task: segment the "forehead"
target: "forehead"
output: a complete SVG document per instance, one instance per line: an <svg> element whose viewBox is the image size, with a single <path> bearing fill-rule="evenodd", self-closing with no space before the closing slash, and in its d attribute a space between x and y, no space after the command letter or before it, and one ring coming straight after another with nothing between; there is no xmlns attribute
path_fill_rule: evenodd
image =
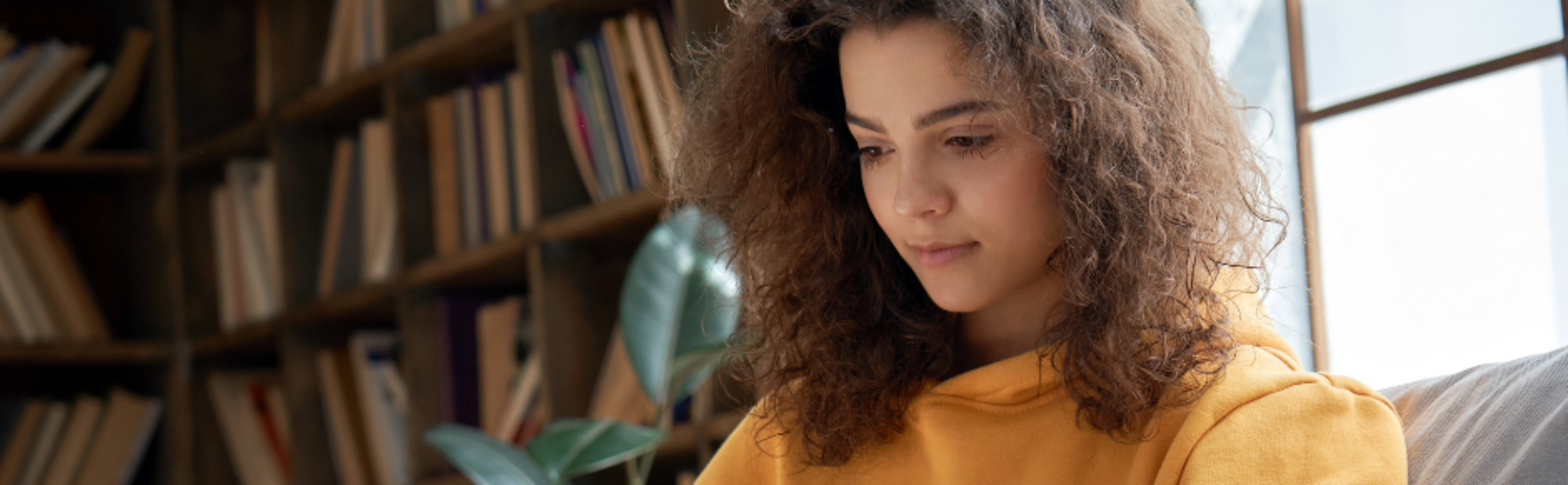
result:
<svg viewBox="0 0 1568 485"><path fill-rule="evenodd" d="M898 118L963 101L982 98L986 91L976 77L976 64L962 55L962 45L952 30L933 20L915 19L884 28L862 27L850 29L841 39L839 52L840 72L847 109L853 113L881 118Z"/></svg>

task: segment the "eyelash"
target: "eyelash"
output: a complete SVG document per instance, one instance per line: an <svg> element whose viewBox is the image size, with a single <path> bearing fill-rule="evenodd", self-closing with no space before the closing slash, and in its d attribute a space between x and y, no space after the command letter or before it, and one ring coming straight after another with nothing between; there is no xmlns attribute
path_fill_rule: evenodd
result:
<svg viewBox="0 0 1568 485"><path fill-rule="evenodd" d="M957 136L948 139L947 144L954 145L959 156L966 158L979 153L990 145L994 140L995 136ZM877 145L858 149L854 158L862 164L867 166L876 164L883 155L879 153L872 156L871 151L880 151L884 148Z"/></svg>

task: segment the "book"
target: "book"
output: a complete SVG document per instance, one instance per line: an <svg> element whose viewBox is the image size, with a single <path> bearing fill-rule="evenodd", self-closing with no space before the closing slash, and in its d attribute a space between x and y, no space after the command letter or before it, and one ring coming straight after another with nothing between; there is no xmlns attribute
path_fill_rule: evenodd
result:
<svg viewBox="0 0 1568 485"><path fill-rule="evenodd" d="M227 187L219 186L212 191L210 197L210 208L213 232L213 242L218 283L219 323L223 332L231 332L239 329L244 319L240 301L242 297L239 290L237 257L234 253L235 249L233 221L229 216L231 203Z"/></svg>
<svg viewBox="0 0 1568 485"><path fill-rule="evenodd" d="M219 422L219 428L232 465L240 482L245 485L288 484L286 471L282 470L267 443L257 411L248 398L250 383L259 374L224 371L213 371L208 378L208 393Z"/></svg>
<svg viewBox="0 0 1568 485"><path fill-rule="evenodd" d="M396 338L392 332L362 331L350 336L349 347L355 379L358 384L369 449L377 483L393 485L410 485L412 481L408 467L407 428L407 398L392 359Z"/></svg>
<svg viewBox="0 0 1568 485"><path fill-rule="evenodd" d="M38 485L42 483L42 479L50 461L53 457L59 441L71 412L71 405L63 402L51 402L34 440L25 463L14 482L17 485Z"/></svg>
<svg viewBox="0 0 1568 485"><path fill-rule="evenodd" d="M282 401L278 384L270 379L260 378L252 378L245 390L245 397L255 415L267 447L271 452L270 457L274 460L268 463L275 465L285 478L291 476L290 458L286 407L281 405Z"/></svg>
<svg viewBox="0 0 1568 485"><path fill-rule="evenodd" d="M57 41L50 41L44 45L39 57L18 82L13 92L8 93L0 107L0 142L7 142L12 139L21 127L30 125L38 110L37 105L52 105L56 99L56 85L69 78L72 71L80 68L89 52L84 48L66 45Z"/></svg>
<svg viewBox="0 0 1568 485"><path fill-rule="evenodd" d="M161 399L139 396L115 387L110 391L108 402L101 424L82 462L91 465L84 467L76 481L76 485L124 485L130 483L147 451L162 410Z"/></svg>
<svg viewBox="0 0 1568 485"><path fill-rule="evenodd" d="M453 296L441 299L440 321L437 325L444 330L447 346L444 358L448 372L447 379L450 384L451 409L447 411L451 414L453 422L474 427L484 426L481 408L479 336L477 322L486 301L482 298Z"/></svg>
<svg viewBox="0 0 1568 485"><path fill-rule="evenodd" d="M9 96L23 78L33 71L33 66L44 53L46 44L39 44L35 43L10 53L4 63L0 65L0 104Z"/></svg>
<svg viewBox="0 0 1568 485"><path fill-rule="evenodd" d="M461 251L463 244L461 194L458 178L457 144L453 113L454 94L435 96L426 102L426 107L429 136L432 202L432 215L437 254L451 254Z"/></svg>
<svg viewBox="0 0 1568 485"><path fill-rule="evenodd" d="M600 178L600 192L608 198L625 194L628 190L617 139L614 133L614 123L611 117L604 85L598 69L599 62L594 38L581 40L576 46L576 57L573 64L579 74L574 80L576 91L582 101L592 149L595 172Z"/></svg>
<svg viewBox="0 0 1568 485"><path fill-rule="evenodd" d="M333 84L343 75L343 71L350 49L349 45L353 19L351 8L360 0L335 0L333 8L328 40L326 46L327 50L323 57L320 82L323 86Z"/></svg>
<svg viewBox="0 0 1568 485"><path fill-rule="evenodd" d="M322 349L317 354L318 371L322 388L322 395L327 416L329 441L332 448L334 465L339 482L346 485L370 485L374 473L370 458L358 390L348 352L344 348Z"/></svg>
<svg viewBox="0 0 1568 485"><path fill-rule="evenodd" d="M34 154L44 147L46 143L86 101L88 97L95 93L108 77L110 69L107 64L99 63L88 69L68 92L29 133L23 140L19 151L24 154Z"/></svg>
<svg viewBox="0 0 1568 485"><path fill-rule="evenodd" d="M34 272L40 276L44 296L51 302L52 315L57 315L62 327L69 328L75 343L107 342L110 337L105 320L69 248L51 222L43 198L33 193L8 212L8 221L18 236L18 241L29 262L36 264Z"/></svg>
<svg viewBox="0 0 1568 485"><path fill-rule="evenodd" d="M654 405L643 391L626 349L621 327L618 323L613 329L590 407L589 415L590 419L618 419L630 423L647 425L652 423L657 411Z"/></svg>
<svg viewBox="0 0 1568 485"><path fill-rule="evenodd" d="M468 88L461 88L454 93L455 105L453 114L458 140L456 152L460 178L459 183L461 198L463 241L465 247L475 247L485 240L485 220L482 208L484 204L482 177L483 170L475 112L477 104L474 92Z"/></svg>
<svg viewBox="0 0 1568 485"><path fill-rule="evenodd" d="M102 399L89 395L82 395L77 398L54 454L44 480L43 485L71 485L83 466L82 460L92 437L100 421L104 408Z"/></svg>
<svg viewBox="0 0 1568 485"><path fill-rule="evenodd" d="M339 262L340 257L347 262L358 262L354 248L358 246L357 224L350 226L345 222L357 219L359 199L358 190L359 181L356 157L356 144L352 138L341 138L336 142L326 215L323 233L322 254L318 270L317 293L319 297L326 298L343 286L338 274L348 272L357 273L357 263L346 268Z"/></svg>
<svg viewBox="0 0 1568 485"><path fill-rule="evenodd" d="M506 153L507 131L504 121L505 106L501 83L488 83L480 86L478 91L479 139L485 180L484 199L487 229L487 241L497 239L512 232L512 220L509 182L514 180L510 175L509 165L510 161Z"/></svg>
<svg viewBox="0 0 1568 485"><path fill-rule="evenodd" d="M499 440L507 441L516 436L523 423L524 417L539 398L542 376L542 354L538 352L531 352L518 373L518 378L509 395L499 423L494 430L486 430Z"/></svg>
<svg viewBox="0 0 1568 485"><path fill-rule="evenodd" d="M652 168L654 152L648 136L646 117L654 115L643 110L635 80L644 73L635 70L630 47L622 21L616 18L606 18L601 23L601 31L604 39L603 46L609 62L609 73L615 96L614 103L619 109L618 119L622 120L619 126L631 154L627 168L633 187L642 187L653 173Z"/></svg>
<svg viewBox="0 0 1568 485"><path fill-rule="evenodd" d="M398 197L393 159L392 134L390 123L382 118L364 121L361 126L361 143L363 147L362 183L364 188L362 204L363 256L361 282L378 282L390 277L398 268L397 252L398 226Z"/></svg>
<svg viewBox="0 0 1568 485"><path fill-rule="evenodd" d="M127 29L125 42L113 70L102 91L77 124L75 129L62 146L61 151L67 153L78 153L85 150L107 133L124 115L134 100L139 89L145 64L152 41L152 36L147 30L136 28Z"/></svg>
<svg viewBox="0 0 1568 485"><path fill-rule="evenodd" d="M51 402L41 399L29 399L19 416L17 424L8 435L0 459L0 485L15 485L33 449L33 445L37 440L52 406Z"/></svg>
<svg viewBox="0 0 1568 485"><path fill-rule="evenodd" d="M55 342L58 334L55 327L53 316L49 313L35 277L25 264L25 259L10 228L8 218L0 217L0 302L10 314L10 320L15 324L22 343L27 344ZM10 206L0 201L0 213L10 213Z"/></svg>
<svg viewBox="0 0 1568 485"><path fill-rule="evenodd" d="M508 142L510 162L514 170L514 197L515 205L512 211L516 228L521 229L535 227L541 214L538 205L534 131L530 84L521 71L514 71L505 77L506 118L509 131Z"/></svg>
<svg viewBox="0 0 1568 485"><path fill-rule="evenodd" d="M571 78L576 75L572 71L570 55L564 51L558 50L552 53L552 61L554 69L554 79L563 130L568 142L569 148L590 198L595 202L603 201L605 197L600 190L590 153L586 124L584 120L578 95L573 87Z"/></svg>
<svg viewBox="0 0 1568 485"><path fill-rule="evenodd" d="M644 31L645 26L643 20L646 14L639 11L634 11L625 15L621 20L625 30L629 49L629 57L634 66L635 78L642 109L647 118L649 135L658 161L661 165L660 173L667 173L668 166L661 166L674 158L674 150L669 118L671 113L659 82L660 75L654 67L654 62L668 62L654 52ZM645 167L649 174L653 173L650 169Z"/></svg>
<svg viewBox="0 0 1568 485"><path fill-rule="evenodd" d="M265 196L260 193L269 162L231 161L226 166L226 191L233 220L229 222L235 229L234 247L240 264L238 270L242 289L243 307L251 310L244 316L246 321L259 321L273 316L282 309L279 276L275 271L278 265L270 260L280 249L267 247L277 242L269 240L268 233L276 233L278 229L264 227L262 210L258 205L265 200L275 200L275 196Z"/></svg>
<svg viewBox="0 0 1568 485"><path fill-rule="evenodd" d="M498 434L503 419L510 386L518 365L516 350L518 326L522 318L522 297L513 296L482 307L474 324L477 337L477 352L471 355L477 358L479 418L480 428L492 434Z"/></svg>
<svg viewBox="0 0 1568 485"><path fill-rule="evenodd" d="M593 45L597 52L597 65L593 66L598 86L602 88L606 106L608 110L607 122L611 135L610 139L618 145L620 155L617 166L618 184L623 194L640 187L640 180L636 171L638 165L636 152L629 123L630 119L621 97L621 85L614 66L615 56L609 51L610 35L602 29L593 35Z"/></svg>

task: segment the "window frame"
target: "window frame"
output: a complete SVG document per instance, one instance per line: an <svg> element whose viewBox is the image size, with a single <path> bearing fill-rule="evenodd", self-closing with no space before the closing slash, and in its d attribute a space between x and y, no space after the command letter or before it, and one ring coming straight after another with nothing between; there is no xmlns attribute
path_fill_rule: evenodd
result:
<svg viewBox="0 0 1568 485"><path fill-rule="evenodd" d="M1483 76L1510 68L1554 57L1568 57L1568 0L1559 0L1564 36L1558 40L1362 96L1313 111L1309 104L1302 9L1301 0L1284 0L1285 6L1289 59L1294 115L1297 164L1299 174L1308 287L1308 304L1313 356L1316 370L1323 373L1331 370L1327 345L1328 341L1324 315L1323 287L1317 215L1311 132L1312 125L1325 119L1353 112L1434 89Z"/></svg>

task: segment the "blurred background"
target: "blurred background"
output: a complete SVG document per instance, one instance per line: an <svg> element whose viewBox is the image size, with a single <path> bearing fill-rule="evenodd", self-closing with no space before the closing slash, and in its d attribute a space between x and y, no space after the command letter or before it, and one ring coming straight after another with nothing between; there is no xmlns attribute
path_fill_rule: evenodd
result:
<svg viewBox="0 0 1568 485"><path fill-rule="evenodd" d="M657 415L638 385L617 325L620 296L637 243L668 213L657 193L670 155L668 117L679 113L688 45L709 40L731 14L717 0L0 0L0 304L0 484L467 483L420 437L439 422L465 423L508 443L525 444L555 417L595 417L652 424ZM1270 261L1266 306L1308 368L1356 377L1377 389L1568 345L1568 251L1568 88L1563 3L1544 0L1195 0L1216 69L1230 82L1289 225ZM699 471L755 398L721 371L668 417L669 438L655 452L652 483L674 483ZM620 483L624 472L611 468L578 481Z"/></svg>

